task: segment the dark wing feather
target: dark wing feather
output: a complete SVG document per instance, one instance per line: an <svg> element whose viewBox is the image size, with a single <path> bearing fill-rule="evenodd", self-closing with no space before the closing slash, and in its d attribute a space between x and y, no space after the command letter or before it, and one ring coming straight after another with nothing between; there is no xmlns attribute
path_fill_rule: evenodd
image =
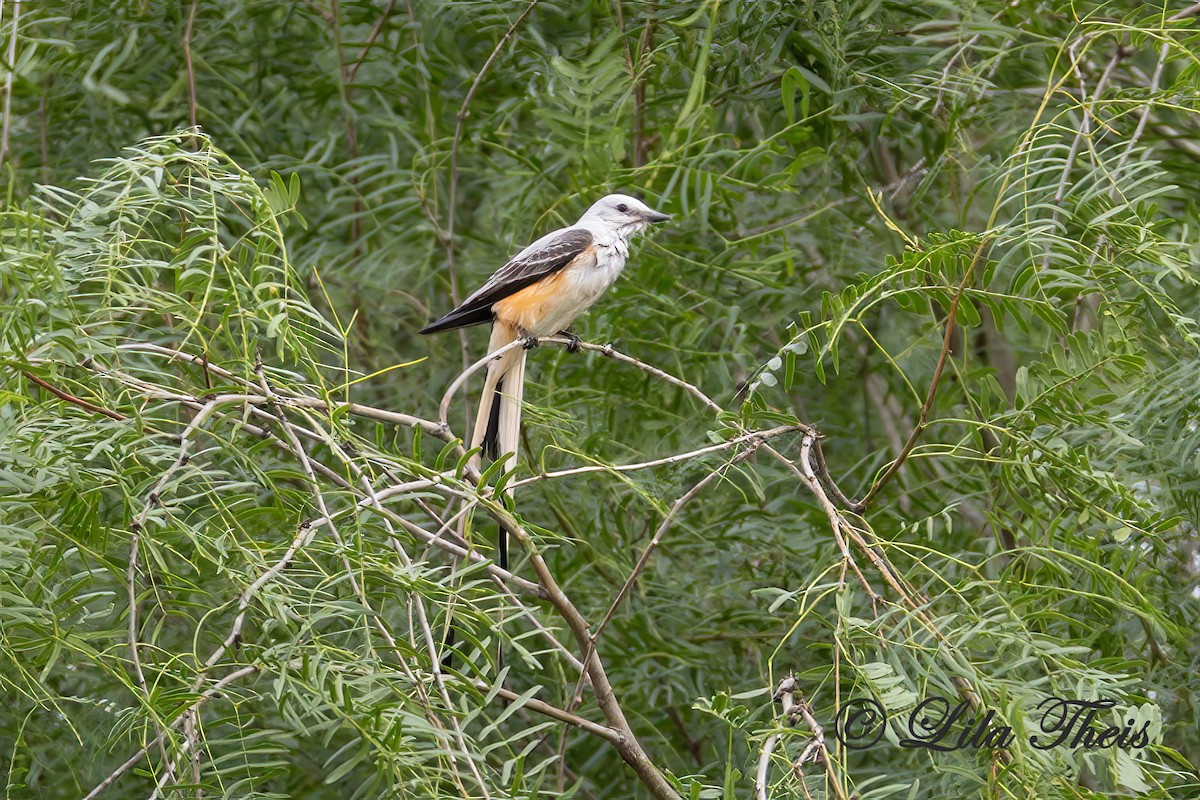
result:
<svg viewBox="0 0 1200 800"><path fill-rule="evenodd" d="M562 269L593 243L592 234L586 230L571 228L544 237L523 250L495 273L487 282L452 311L421 329L420 334L433 333L491 321L494 303Z"/></svg>

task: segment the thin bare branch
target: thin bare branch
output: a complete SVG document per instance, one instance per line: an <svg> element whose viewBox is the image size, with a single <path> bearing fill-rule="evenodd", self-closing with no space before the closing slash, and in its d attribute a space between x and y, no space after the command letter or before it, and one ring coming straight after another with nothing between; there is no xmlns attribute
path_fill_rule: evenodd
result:
<svg viewBox="0 0 1200 800"><path fill-rule="evenodd" d="M12 14L11 29L6 58L7 67L3 90L3 115L2 132L0 132L0 167L4 164L6 158L9 154L9 140L11 125L11 107L16 67L16 48L23 0L12 0Z"/></svg>
<svg viewBox="0 0 1200 800"><path fill-rule="evenodd" d="M330 520L328 526L331 537L338 546L344 568L352 589L366 613L370 616L373 626L378 630L403 666L414 686L420 687L422 683L409 670L397 643L378 613L374 611L355 573L342 538L328 508L305 449L293 430L286 414L281 411L278 415L295 453L309 479L311 492L318 509L324 517ZM436 645L429 626L423 601L418 595L414 599L422 626L426 646L431 662L435 687L447 709L453 708L440 668ZM450 746L449 736L443 739L443 746L448 759L456 766L460 763L456 753L468 753L468 748L457 717L451 713L448 717L457 751ZM331 435L326 434L327 445L362 479L366 479ZM473 758L464 759L485 799L491 796ZM426 717L438 730L444 730L443 724L434 715L427 701L424 705ZM275 399L268 382L262 377L261 361L257 370L261 387L268 398ZM381 505L367 482L368 499L377 507ZM398 548L407 568L413 566L402 548ZM461 790L467 792L459 780L457 769L451 771ZM394 533L389 522L389 533ZM315 420L310 419L315 428Z"/></svg>
<svg viewBox="0 0 1200 800"><path fill-rule="evenodd" d="M165 740L168 730L178 729L188 714L195 714L204 702L219 695L226 687L244 677L259 672L259 666L251 665L241 668L220 679L207 689L182 712L174 720L169 726L135 753L88 793L82 800L94 800L121 777L140 762L152 748L157 747Z"/></svg>
<svg viewBox="0 0 1200 800"><path fill-rule="evenodd" d="M657 548L666 532L684 507L697 497L711 482L723 476L731 468L752 455L764 440L760 439L749 440L745 449L697 482L691 489L677 499L645 547L634 568L611 603L607 611L591 636L591 648L593 648L621 604L628 595L637 579L645 568L652 554Z"/></svg>
<svg viewBox="0 0 1200 800"><path fill-rule="evenodd" d="M534 698L530 698L524 702L523 707L560 721L564 722L605 739L615 744L624 744L624 735L619 731L607 726L601 725ZM511 701L519 699L520 694L504 688L495 689L497 695ZM484 682L480 681L475 684L478 689L488 693L493 688Z"/></svg>
<svg viewBox="0 0 1200 800"><path fill-rule="evenodd" d="M346 77L348 82L353 82L359 69L365 61L368 54L375 43L383 28L390 17L396 5L396 0L388 0L379 17L373 25L366 41L352 64L347 68Z"/></svg>
<svg viewBox="0 0 1200 800"><path fill-rule="evenodd" d="M849 800L835 771L825 741L824 732L802 698L798 702L795 696L798 692L798 684L794 676L790 674L782 679L774 695L774 700L780 703L783 712L782 725L787 728L794 727L799 719L803 719L811 732L812 738L794 765L798 772L803 764L817 759L826 770L828 782L835 796L842 800ZM767 737L760 752L755 775L755 795L758 800L769 800L769 773L771 757L783 734L776 731Z"/></svg>
<svg viewBox="0 0 1200 800"><path fill-rule="evenodd" d="M680 463L710 454L735 448L754 439L768 439L800 429L793 425L786 425L764 430L749 432L724 442L693 450L643 462L615 465L590 465L542 473L531 477L512 482L510 487L515 488L541 481L598 472L609 473L625 473Z"/></svg>
<svg viewBox="0 0 1200 800"><path fill-rule="evenodd" d="M1181 21L1190 17L1200 14L1200 3L1197 3L1185 8L1168 18L1172 21Z"/></svg>
<svg viewBox="0 0 1200 800"><path fill-rule="evenodd" d="M641 746L626 718L597 651L593 647L589 656L583 659L594 689L596 699L610 726L621 733L622 739L613 743L620 756L634 771L653 796L662 800L677 800L678 794ZM587 621L560 587L527 531L502 507L489 502L489 510L513 538L524 548L535 571L552 604L571 630L581 651L588 652L591 639Z"/></svg>
<svg viewBox="0 0 1200 800"><path fill-rule="evenodd" d="M65 401L91 412L105 416L118 421L126 420L125 415L102 407L82 399L56 387L39 377L27 371L22 370L22 375L35 384Z"/></svg>
<svg viewBox="0 0 1200 800"><path fill-rule="evenodd" d="M194 129L198 123L196 80L192 52L192 45L194 26L198 9L199 0L192 0L183 37L183 48L185 63L185 69L188 93L188 106L189 126Z"/></svg>
<svg viewBox="0 0 1200 800"><path fill-rule="evenodd" d="M461 144L471 103L489 71L506 45L540 0L531 0L525 8L500 39L476 75L464 98L456 115L454 132L451 145L449 181L447 205L447 222L442 236L447 256L447 272L449 279L452 305L457 307L460 301L456 263L455 237L458 199L459 163ZM469 351L465 329L459 328L457 332L463 365L465 369L469 362ZM470 425L470 413L466 412L466 424ZM464 430L465 434L470 435L470 430Z"/></svg>

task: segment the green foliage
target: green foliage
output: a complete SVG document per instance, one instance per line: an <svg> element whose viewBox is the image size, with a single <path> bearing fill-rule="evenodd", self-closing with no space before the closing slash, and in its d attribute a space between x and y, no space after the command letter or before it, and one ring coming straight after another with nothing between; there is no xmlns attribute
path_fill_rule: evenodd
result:
<svg viewBox="0 0 1200 800"><path fill-rule="evenodd" d="M415 333L538 233L572 221L600 193L638 191L676 219L637 245L628 272L576 330L700 389L720 411L670 380L597 352L532 351L522 460L511 510L531 541L513 549L516 576L540 582L533 546L595 633L664 519L672 524L595 642L617 699L648 758L689 798L751 798L763 764L770 798L1188 798L1200 793L1200 549L1200 332L1197 328L1197 18L1178 6L1120 3L555 3L496 2L5 2L5 100L0 265L0 751L9 797L84 797L143 747L146 752L102 797L647 797L650 791L610 741L542 713L539 702L609 725L569 658L584 657L557 607L488 572L501 501L469 479L460 447L471 395L452 394L447 429L436 424L444 391L486 345L483 331L424 339ZM903 749L898 721L867 751L837 747L833 720L850 699L875 697L896 721L933 695L976 698L1017 734L1007 752ZM1103 724L1148 723L1146 748L1035 748L1040 703L1048 696L1118 700ZM772 436L781 461L748 434L803 422L820 428L834 483L868 507L825 509L803 473L809 454L797 431ZM771 696L788 673L825 736L831 763L794 766L815 731ZM450 558L424 534L453 531L464 498L467 558ZM441 667L444 635L454 628L454 660ZM584 464L600 470L537 478Z"/></svg>

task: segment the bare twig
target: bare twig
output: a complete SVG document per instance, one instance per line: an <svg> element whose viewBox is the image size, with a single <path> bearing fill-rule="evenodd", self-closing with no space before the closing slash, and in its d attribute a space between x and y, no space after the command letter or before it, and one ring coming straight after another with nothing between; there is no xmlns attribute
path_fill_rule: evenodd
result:
<svg viewBox="0 0 1200 800"><path fill-rule="evenodd" d="M399 661L404 665L404 658L395 640L379 615L372 607L357 577L346 553L345 545L332 518L306 452L285 414L281 410L278 415L295 453L310 482L310 488L317 506L323 516L330 519L329 530L342 555L342 561L352 589L366 613L370 616L373 624L396 654ZM423 602L418 596L415 601L433 671L434 684L447 709L453 708L441 673L436 644L429 625ZM457 718L452 714L448 717L459 753L468 753L468 748ZM332 437L327 434L327 443L336 454L365 481L365 477ZM466 758L468 768L485 798L490 797L486 784L472 758ZM447 737L443 741L443 746L451 762L457 765L459 760ZM258 366L260 384L269 398L275 399L268 382L262 377L261 361ZM428 702L424 704L427 719L439 729L445 728L433 714ZM368 481L365 485L369 498L377 508L381 505ZM422 683L408 669L406 664L404 668L414 686L421 687ZM407 568L412 566L403 548L399 548ZM466 793L456 770L452 772L462 791ZM395 533L388 524L389 533Z"/></svg>
<svg viewBox="0 0 1200 800"><path fill-rule="evenodd" d="M534 698L530 698L524 702L523 707L552 718L564 722L605 739L615 744L623 743L624 737L621 732L610 727L599 724ZM519 699L520 695L503 687L496 690L497 695L511 701ZM475 684L478 689L485 692L491 691L492 687L481 681Z"/></svg>
<svg viewBox="0 0 1200 800"><path fill-rule="evenodd" d="M597 472L614 473L624 473L679 463L713 453L720 452L737 447L753 439L769 439L782 434L799 430L795 425L786 425L764 430L749 432L724 442L706 447L644 462L616 465L589 465L542 473L531 477L512 482L510 485L514 488L541 481Z"/></svg>
<svg viewBox="0 0 1200 800"><path fill-rule="evenodd" d="M194 25L198 9L199 0L192 0L183 38L183 45L188 95L189 126L194 129L197 125L197 100L196 81L191 47L193 36Z"/></svg>
<svg viewBox="0 0 1200 800"><path fill-rule="evenodd" d="M621 733L622 739L613 743L622 759L630 766L653 796L662 800L676 800L679 796L642 747L625 716L597 651L593 649L584 662L594 688L596 700L611 727ZM587 653L591 640L588 623L573 603L561 589L528 533L505 509L492 501L488 501L489 511L506 530L525 550L542 586L546 591L550 601L571 630L581 651Z"/></svg>
<svg viewBox="0 0 1200 800"><path fill-rule="evenodd" d="M683 508L703 491L708 484L720 477L730 468L749 457L762 443L763 439L750 439L745 449L697 482L691 489L677 499L658 527L602 619L590 635L583 660L586 664L594 652L599 638L621 604L628 595L665 533ZM572 697L571 707L575 706L581 699L584 678L582 674Z"/></svg>
<svg viewBox="0 0 1200 800"><path fill-rule="evenodd" d="M2 133L0 133L0 166L4 164L4 160L9 154L9 142L11 118L11 104L15 77L16 63L16 48L18 36L20 14L22 9L23 0L12 0L13 6L11 29L6 58L7 70L3 90L4 97L3 104L3 116Z"/></svg>
<svg viewBox="0 0 1200 800"><path fill-rule="evenodd" d="M1171 16L1169 21L1180 21L1196 15L1200 14L1200 3L1195 3Z"/></svg>
<svg viewBox="0 0 1200 800"><path fill-rule="evenodd" d="M990 239L985 239L977 250L952 298L946 320L942 346L935 366L933 375L915 425L900 452L884 472L873 483L864 497L853 506L860 510L866 508L882 488L896 475L907 459L925 429L937 392L946 362L950 354L956 320L962 297L972 278L976 268Z"/></svg>
<svg viewBox="0 0 1200 800"><path fill-rule="evenodd" d="M956 290L946 320L945 335L931 381L916 424L897 457L880 477L875 480L864 497L857 505L861 509L865 509L884 485L896 475L908 457L925 428L951 347L954 326L962 296L969 285L974 272L994 238L992 231L1012 180L1012 171L1006 173L1002 180L985 227L986 232L982 237L962 280ZM1013 155L1019 158L1029 147L1033 139L1032 133L1036 128L1052 97L1065 80L1050 82L1044 89L1042 100L1026 133Z"/></svg>
<svg viewBox="0 0 1200 800"><path fill-rule="evenodd" d="M451 146L447 217L443 240L447 255L447 271L450 283L452 305L457 307L460 299L455 257L455 241L459 172L459 156L464 129L470 106L485 77L505 46L540 0L531 0L497 43L470 86L456 115L455 127ZM461 328L457 330L463 366L468 366L469 354L466 332Z"/></svg>
<svg viewBox="0 0 1200 800"><path fill-rule="evenodd" d="M340 540L334 520L367 508L382 516L390 532L393 524L425 542L485 564L492 578L514 588L530 587L538 596L547 597L573 634L584 659L568 658L585 672L608 725L599 725L562 709L538 702L527 705L532 710L609 740L655 797L675 797L674 790L637 741L613 692L586 621L558 585L527 531L485 490L481 492L446 473L406 480L393 478L392 484L378 491L311 412L333 413L340 410L385 422L417 426L450 442L457 439L445 421L444 406L440 423L378 409L330 402L270 386L264 378L255 383L210 363L211 373L238 387L231 393L205 398L181 439L181 452L186 456L191 438L209 418L225 419L252 433L270 438L298 459L312 488L320 518L302 523L284 554L238 595L235 618L227 636L202 665L201 677L218 665L230 648L238 644L250 604L267 583L275 580L323 526L330 528L331 539ZM387 507L389 500L411 498L414 492L431 490L482 505L526 550L540 583L531 584L489 564L485 558L447 536L426 530ZM320 474L345 489L354 487L332 470L314 461L303 445L304 438L325 443L360 480L358 503L340 512L329 509L316 483ZM741 450L724 468L748 456L760 443L793 430L798 426L779 426L759 432L743 431L726 443L638 464L616 467L617 471L648 468L734 448ZM90 363L84 367L102 379L118 381L142 396L195 409L201 398ZM629 364L692 395L710 410L720 411L720 407L694 385L606 346L584 345L589 349ZM175 766L192 752L193 771L197 768L198 718L180 720L187 735L159 785L164 785L175 776ZM123 349L206 366L204 360L169 348L135 345ZM644 554L629 584L636 578L679 509L700 491L700 486L677 504ZM265 429L246 422L245 418L274 422L282 428L282 440ZM368 614L372 614L356 576L349 575L350 585ZM426 619L420 625L431 653L434 642ZM244 408L243 419L219 410L233 406ZM297 424L287 417L292 411L308 419L308 425ZM168 473L156 485L155 494L167 486ZM442 686L443 702L452 708L446 687ZM568 340L550 337L547 342L566 345ZM517 696L502 688L500 695L511 700ZM389 632L380 633L396 649ZM542 625L543 634L556 641ZM472 368L481 368L486 358Z"/></svg>
<svg viewBox="0 0 1200 800"><path fill-rule="evenodd" d="M240 402L246 395L229 395L215 398L196 414L182 434L176 459L162 474L149 493L139 515L130 523L131 539L126 574L126 582L128 606L128 646L135 679L145 704L150 705L150 695L139 653L139 605L137 597L137 581L141 535L152 509L161 506L161 493L175 473L188 463L191 437L221 405ZM167 768L162 777L163 781L171 779L174 773L173 765L167 761ZM160 727L160 748L162 742Z"/></svg>
<svg viewBox="0 0 1200 800"><path fill-rule="evenodd" d="M931 112L935 116L939 115L944 107L944 98L945 88L949 82L949 75L954 66L960 59L964 59L968 51L981 39L982 33L977 33L965 43L961 45L947 62L942 72L941 77L937 84L939 88L935 102Z"/></svg>
<svg viewBox="0 0 1200 800"><path fill-rule="evenodd" d="M222 643L218 646L204 663L204 670L210 669L217 664L229 649L241 643L242 631L249 606L262 587L276 578L291 562L296 553L310 542L317 532L317 528L310 522L305 519L297 528L297 532L285 551L284 555L273 564L249 586L241 592L238 598L237 613L230 631Z"/></svg>
<svg viewBox="0 0 1200 800"><path fill-rule="evenodd" d="M65 401L91 412L103 415L118 421L122 421L126 419L124 415L82 399L56 387L32 373L23 370L22 375L35 384Z"/></svg>
<svg viewBox="0 0 1200 800"><path fill-rule="evenodd" d="M842 534L849 538L868 559L885 581L896 593L920 623L940 643L939 654L958 671L962 672L964 665L954 660L956 648L925 610L929 601L917 590L907 586L879 546L879 542L869 528L859 529L849 523L842 512L834 506L817 479L812 464L812 442L807 435L802 444L799 469L768 444L762 445L763 449L791 467L801 481L810 491L826 514L839 545L843 548L843 558L853 569L871 597L873 605L881 598L869 585L846 549ZM951 679L974 710L982 708L982 700L966 678L956 675ZM1008 763L1012 757L1007 749L997 749L992 755L997 761Z"/></svg>
<svg viewBox="0 0 1200 800"><path fill-rule="evenodd" d="M1087 104L1087 92L1083 77L1079 67L1079 59L1075 56L1073 43L1069 48L1072 58L1072 67L1079 81L1081 96L1080 100L1083 116L1080 129L1074 138L1063 167L1058 186L1053 198L1055 206L1061 205L1066 193L1071 171L1077 156L1081 142L1091 135L1091 122L1096 119L1096 106L1116 66L1128 51L1120 45L1115 45L1113 54L1092 92L1091 105ZM1056 219L1057 207L1052 218Z"/></svg>
<svg viewBox="0 0 1200 800"><path fill-rule="evenodd" d="M809 762L819 753L821 762L825 766L829 780L839 798L845 799L845 795L836 774L833 770L832 761L826 746L823 728L817 721L805 700L801 697L794 708L804 720L809 729L813 734L813 738L799 757L793 764L798 771L802 765Z"/></svg>
<svg viewBox="0 0 1200 800"><path fill-rule="evenodd" d="M184 735L191 748L191 770L192 784L199 787L201 779L200 754L198 722L196 713L189 713L185 716L184 727ZM197 799L203 795L197 788Z"/></svg>
<svg viewBox="0 0 1200 800"><path fill-rule="evenodd" d="M697 399L715 413L720 413L723 409L714 401L692 384L684 380L618 351L611 344L599 345L586 342L575 343L563 337L550 336L536 338L537 344L555 344L566 347L574 345L581 349L600 353L608 357L637 367L661 380L683 389ZM465 383L470 376L481 369L492 360L515 348L526 346L525 340L516 340L487 354L465 368L455 379L444 392L439 407L439 429L444 430L449 428L448 418L450 405L455 394Z"/></svg>
<svg viewBox="0 0 1200 800"><path fill-rule="evenodd" d="M803 719L812 733L812 738L794 765L798 771L803 764L813 760L819 760L826 770L829 782L836 797L847 800L845 792L838 779L825 744L824 732L802 698L797 702L795 695L798 689L794 675L790 674L780 681L773 698L780 703L783 712L782 725L787 728L793 727L799 719ZM755 797L759 800L769 800L769 772L771 757L782 736L780 731L767 736L759 755L755 778Z"/></svg>
<svg viewBox="0 0 1200 800"><path fill-rule="evenodd" d="M1127 161L1143 135L1152 113L1153 95L1158 91L1162 75L1170 50L1170 42L1164 42L1160 48L1159 57L1152 75L1148 91L1151 96L1143 109L1136 127L1113 172L1120 169Z"/></svg>
<svg viewBox="0 0 1200 800"><path fill-rule="evenodd" d="M678 498L660 524L628 577L609 607L601 621L591 636L592 648L598 640L620 605L626 598L668 529L685 506L698 496L709 483L723 476L726 471L752 455L762 443L763 439L753 440L747 442L746 448L696 483L691 489Z"/></svg>
<svg viewBox="0 0 1200 800"><path fill-rule="evenodd" d="M366 41L352 64L347 68L346 77L348 82L353 82L359 69L362 65L387 21L395 8L396 0L388 0L388 1L372 28Z"/></svg>
<svg viewBox="0 0 1200 800"><path fill-rule="evenodd" d="M451 149L449 189L446 234L452 244L455 231L459 153L466 118L469 114L469 107L485 77L505 46L519 27L536 6L540 0L532 0L497 43L470 86L456 115L456 122ZM449 251L450 260L449 269L453 304L458 305L457 282L454 268L453 249Z"/></svg>
<svg viewBox="0 0 1200 800"><path fill-rule="evenodd" d="M793 473L815 498L819 506L826 515L836 542L842 555L843 563L849 565L871 600L874 608L883 597L871 585L861 571L849 550L843 531L848 526L841 513L829 498L816 476L811 463L812 444L816 437L808 433L802 442L801 459L802 468L769 445L764 445L763 449Z"/></svg>
<svg viewBox="0 0 1200 800"><path fill-rule="evenodd" d="M580 667L592 686L608 726L597 726L566 710L534 704L529 709L607 738L655 797L674 797L674 790L637 741L618 702L594 644L680 509L723 471L772 438L798 429L815 438L816 432L804 425L780 426L762 431L742 430L728 442L646 462L615 467L614 471L643 469L736 448L740 451L723 467L678 501L645 551L629 580L594 635L576 607L559 587L529 534L486 488L482 492L446 473L411 479L391 478L392 484L376 491L353 459L310 412L348 411L384 422L418 426L448 441L457 441L447 422L448 402L473 370L481 369L493 353L468 368L448 390L436 422L373 408L333 403L241 378L218 366L209 365L213 373L236 386L237 392L208 399L191 423L197 430L207 417L226 419L270 437L267 431L217 411L217 406L239 405L256 421L274 416L285 437L276 442L299 460L313 488L320 517L303 523L283 555L239 595L235 618L228 636L204 663L201 676L214 667L239 640L249 605L263 586L276 578L322 526L331 528L331 538L338 540L336 519L368 508L383 517L390 532L393 524L429 544L484 564L492 578L507 587L532 589L536 595L548 598L571 631L583 659L567 659ZM415 492L430 490L482 506L526 551L538 578L538 585L522 581L443 532L453 521L440 522L438 531L427 531L386 506L389 501L410 499ZM339 476L335 482L340 488L353 490L360 498L352 507L338 511L328 509L316 485L318 473L328 478L337 474L325 466L323 472L305 450L303 438L325 442L362 484L356 488ZM607 346L587 344L583 347L624 362L686 392L715 413L722 408L693 384ZM118 381L147 397L194 407L200 398L92 364L86 367L100 377ZM133 346L126 349L203 365L200 359L166 348ZM175 757L177 761L193 750L198 739L191 735ZM426 619L419 624L431 653L434 642ZM291 410L308 419L307 427L286 418ZM349 583L357 596L365 593L353 575ZM590 464L577 470L584 472L609 468ZM549 336L545 342L567 345L568 340ZM367 456L388 463L382 454ZM394 548L399 544L394 535L388 536ZM558 644L542 626L543 635ZM389 633L383 637L395 648ZM814 474L813 486L821 484ZM442 700L449 706L448 693Z"/></svg>
<svg viewBox="0 0 1200 800"><path fill-rule="evenodd" d="M813 456L812 461L817 479L827 492L833 495L833 499L842 506L856 513L863 511L861 506L847 498L830 474L828 465L820 442L822 437L810 431L805 438L805 442L811 441L813 449Z"/></svg>
<svg viewBox="0 0 1200 800"><path fill-rule="evenodd" d="M171 724L119 766L85 796L82 800L93 800L141 761L153 747L157 747L165 740L168 730L175 729L182 725L187 714L196 714L200 706L207 700L220 695L224 688L245 676L259 672L259 666L248 665L233 672L217 681L179 714Z"/></svg>
<svg viewBox="0 0 1200 800"><path fill-rule="evenodd" d="M322 411L345 410L352 414L406 427L420 427L425 432L446 441L452 441L455 437L450 434L446 426L415 416L353 403L329 403L320 399L300 396L283 390L277 390L279 401ZM134 343L118 346L117 350L147 353L201 365L206 363L203 357L152 344ZM212 373L253 391L257 391L257 387L246 379L216 365L206 364Z"/></svg>
<svg viewBox="0 0 1200 800"><path fill-rule="evenodd" d="M545 593L538 584L525 580L493 564L482 554L424 529L386 507L380 507L376 510L420 540L460 557L482 564L491 577L537 597L545 597ZM316 398L308 398L275 390L275 403L285 406L328 411L343 409L385 422L413 423L452 441L455 437L447 430L433 422L385 410L351 404L329 404ZM374 506L376 501L398 497L405 498L420 491L437 491L458 498L468 498L467 489L454 483L451 475L445 474L394 484L360 501L356 507ZM116 379L147 397L177 402L189 408L199 410L206 407L197 398L150 384L112 370L104 370L92 365L91 370L97 375ZM290 446L264 429L252 425L239 418L228 418L218 412L211 413L257 436L270 437L276 445L290 452ZM266 396L259 394L223 395L216 399L223 400L233 397L249 406L253 415L274 418L270 413L256 407L269 402ZM311 462L314 469L343 488L354 491L354 487L323 464ZM294 431L308 438L322 440L322 436L301 426L291 424ZM237 377L215 366L214 371L232 381ZM315 528L328 523L329 519L322 517L309 523ZM255 387L240 379L234 382L252 391ZM182 357L186 355L168 351L160 354ZM350 512L335 512L334 517Z"/></svg>

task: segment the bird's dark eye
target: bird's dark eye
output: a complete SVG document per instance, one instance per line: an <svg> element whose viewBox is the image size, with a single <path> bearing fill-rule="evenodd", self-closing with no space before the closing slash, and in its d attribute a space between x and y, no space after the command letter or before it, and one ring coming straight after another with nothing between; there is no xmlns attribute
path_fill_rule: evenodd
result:
<svg viewBox="0 0 1200 800"><path fill-rule="evenodd" d="M628 212L628 206L625 204L620 204L616 207L619 212L624 213Z"/></svg>

